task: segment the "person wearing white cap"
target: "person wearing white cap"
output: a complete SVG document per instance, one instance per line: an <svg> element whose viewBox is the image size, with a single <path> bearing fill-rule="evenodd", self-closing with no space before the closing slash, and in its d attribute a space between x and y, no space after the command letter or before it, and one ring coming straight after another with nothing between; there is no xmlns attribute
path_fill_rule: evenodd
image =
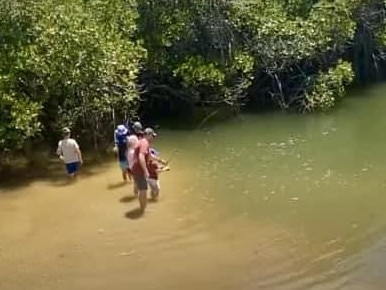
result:
<svg viewBox="0 0 386 290"><path fill-rule="evenodd" d="M114 144L115 142L114 152L117 154L119 166L122 172L122 177L125 182L126 182L128 178L131 180L131 176L130 172L129 165L127 158L127 149L128 143L127 145L128 130L125 125L118 125L114 133Z"/></svg>
<svg viewBox="0 0 386 290"><path fill-rule="evenodd" d="M79 170L79 167L83 162L81 151L78 144L75 139L71 138L71 131L67 126L62 130L64 137L58 144L57 153L62 161L63 160L66 166L67 176L74 178Z"/></svg>

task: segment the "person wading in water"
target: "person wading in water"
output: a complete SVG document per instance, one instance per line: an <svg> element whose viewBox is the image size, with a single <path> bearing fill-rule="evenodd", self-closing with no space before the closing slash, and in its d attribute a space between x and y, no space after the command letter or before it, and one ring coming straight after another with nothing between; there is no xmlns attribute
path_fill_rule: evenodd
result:
<svg viewBox="0 0 386 290"><path fill-rule="evenodd" d="M117 155L120 168L122 172L122 177L124 182L126 182L128 178L131 180L131 175L127 158L128 136L129 131L126 127L125 125L118 125L114 133L114 140L115 144L114 151Z"/></svg>
<svg viewBox="0 0 386 290"><path fill-rule="evenodd" d="M69 128L65 127L63 131L64 138L58 143L57 153L62 161L63 160L66 166L67 175L70 177L75 178L80 166L83 162L81 151L78 144L75 139L71 138L71 131Z"/></svg>
<svg viewBox="0 0 386 290"><path fill-rule="evenodd" d="M157 162L158 154L158 153L154 148L150 148L150 156L148 165L149 177L148 182L149 188L150 186L152 200L157 201L159 196L161 187L160 188L159 174L160 172L169 171L171 167L167 166L160 166L159 162Z"/></svg>
<svg viewBox="0 0 386 290"><path fill-rule="evenodd" d="M142 123L138 121L135 121L131 127L132 129L132 135L134 135L138 137L138 140L144 137L145 132L144 134ZM167 162L162 159L161 159L158 155L153 157L155 160L165 166L167 165Z"/></svg>
<svg viewBox="0 0 386 290"><path fill-rule="evenodd" d="M127 148L127 159L129 167L130 172L132 175L132 169L135 162L135 149L137 148L139 140L137 136L138 135L132 134L128 137ZM133 189L134 195L138 196L138 189L135 182L133 184Z"/></svg>
<svg viewBox="0 0 386 290"><path fill-rule="evenodd" d="M150 158L150 144L152 144L154 139L157 135L152 128L146 128L144 131L143 138L139 138L138 144L135 150L134 158L135 160L132 168L132 172L135 184L138 191L138 196L141 212L144 213L147 205L147 200L148 182L149 174L148 165Z"/></svg>

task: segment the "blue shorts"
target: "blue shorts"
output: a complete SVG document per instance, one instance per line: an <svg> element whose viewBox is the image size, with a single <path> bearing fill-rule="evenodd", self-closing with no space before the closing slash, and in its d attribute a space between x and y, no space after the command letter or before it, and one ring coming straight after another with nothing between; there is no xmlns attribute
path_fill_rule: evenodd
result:
<svg viewBox="0 0 386 290"><path fill-rule="evenodd" d="M129 169L129 165L127 161L119 161L119 165L121 170L124 171L128 169Z"/></svg>
<svg viewBox="0 0 386 290"><path fill-rule="evenodd" d="M77 172L79 168L79 162L75 162L71 163L66 163L66 169L68 175L73 174Z"/></svg>

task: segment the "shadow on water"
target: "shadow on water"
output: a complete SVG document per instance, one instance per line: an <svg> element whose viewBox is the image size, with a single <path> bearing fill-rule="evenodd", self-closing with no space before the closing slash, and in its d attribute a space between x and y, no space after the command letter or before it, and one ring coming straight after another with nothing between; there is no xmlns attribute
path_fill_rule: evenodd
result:
<svg viewBox="0 0 386 290"><path fill-rule="evenodd" d="M48 182L57 187L62 187L69 186L77 182L77 180L71 180L66 175L64 164L56 158L51 158L38 165L30 166L23 164L13 165L1 168L0 173L0 194L26 187L36 181ZM78 178L83 179L91 177L101 173L105 172L104 165L109 161L111 161L104 157L94 158L85 158L85 164L81 165L79 176Z"/></svg>
<svg viewBox="0 0 386 290"><path fill-rule="evenodd" d="M148 198L148 203L158 203L158 199L150 198Z"/></svg>
<svg viewBox="0 0 386 290"><path fill-rule="evenodd" d="M133 195L131 196L125 196L119 199L121 200L118 200L122 203L129 203L133 201L137 200L137 197Z"/></svg>
<svg viewBox="0 0 386 290"><path fill-rule="evenodd" d="M138 219L144 215L144 214L139 207L137 207L125 213L125 217L129 219L135 220ZM125 203L127 203L138 200L137 199L137 197L133 195L134 196L125 196L120 199L120 202ZM158 201L157 199L149 198L148 199L148 203L157 203Z"/></svg>
<svg viewBox="0 0 386 290"><path fill-rule="evenodd" d="M122 203L129 203L137 200L138 199L137 196L132 195L130 196L125 196L119 199L121 200L118 200ZM155 199L150 197L149 199L148 197L148 203L158 203L158 199Z"/></svg>
<svg viewBox="0 0 386 290"><path fill-rule="evenodd" d="M127 183L122 181L120 182L119 182L112 184L108 184L107 187L108 190L112 190L121 188L127 186Z"/></svg>
<svg viewBox="0 0 386 290"><path fill-rule="evenodd" d="M129 219L135 220L141 218L143 215L143 213L140 208L136 208L131 210L126 213L125 212L125 217Z"/></svg>

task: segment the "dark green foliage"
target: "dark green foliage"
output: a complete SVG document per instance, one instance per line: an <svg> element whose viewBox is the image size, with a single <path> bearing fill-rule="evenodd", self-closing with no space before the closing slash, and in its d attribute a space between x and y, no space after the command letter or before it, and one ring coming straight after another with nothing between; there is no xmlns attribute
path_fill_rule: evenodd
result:
<svg viewBox="0 0 386 290"><path fill-rule="evenodd" d="M231 106L237 108L251 100L258 100L254 104L266 103L285 109L295 109L303 112L331 109L344 96L346 87L356 79L359 83L382 79L386 47L385 3L380 0L278 0L274 1L262 0L77 0L62 1L54 0L0 0L0 150L21 148L27 140L42 137L49 142L57 139L60 126L69 125L81 136L84 143L98 145L102 140L109 142L115 119L119 121L125 116L136 113L140 103L144 111L163 110L168 105L168 112L192 112L193 106ZM140 98L139 85L145 93Z"/></svg>
<svg viewBox="0 0 386 290"><path fill-rule="evenodd" d="M2 22L0 29L1 34L6 36L0 50L0 106L1 110L0 137L0 149L21 147L25 140L35 136L41 132L46 135L56 132L64 125L72 127L79 133L86 129L83 135L97 140L103 132L102 128L111 117L114 109L117 114L123 114L137 108L138 95L136 87L140 61L144 58L145 52L132 38L135 32L137 15L134 0L130 5L122 0L106 1L89 1L73 0L69 1L43 0L26 1L21 0L9 1L1 0L0 5L5 8L0 11Z"/></svg>

